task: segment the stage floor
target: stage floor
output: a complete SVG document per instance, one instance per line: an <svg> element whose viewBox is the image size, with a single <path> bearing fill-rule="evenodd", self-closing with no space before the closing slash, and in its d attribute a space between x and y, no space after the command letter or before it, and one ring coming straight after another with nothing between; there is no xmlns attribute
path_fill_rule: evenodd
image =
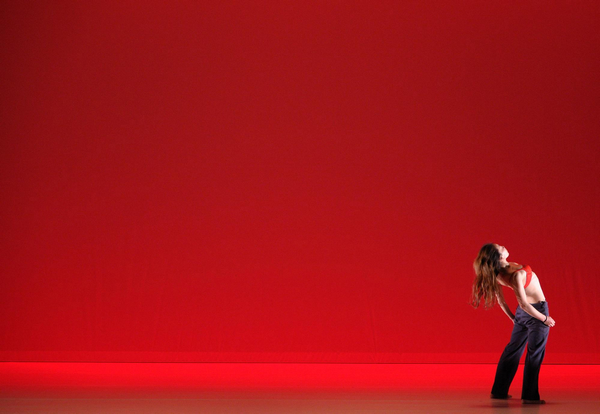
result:
<svg viewBox="0 0 600 414"><path fill-rule="evenodd" d="M480 364L252 364L234 363L221 364L187 363L28 363L2 362L0 366L0 412L5 413L268 413L501 413L509 412L580 413L600 413L600 365L543 365L540 377L540 391L547 404L540 406L522 405L519 398L522 378L521 366L511 389L512 400L505 401L489 400L489 393L496 365Z"/></svg>

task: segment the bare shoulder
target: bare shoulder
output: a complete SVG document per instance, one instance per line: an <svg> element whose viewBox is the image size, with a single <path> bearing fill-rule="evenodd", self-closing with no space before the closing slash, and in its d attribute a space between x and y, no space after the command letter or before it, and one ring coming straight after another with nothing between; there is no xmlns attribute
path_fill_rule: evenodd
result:
<svg viewBox="0 0 600 414"><path fill-rule="evenodd" d="M514 273L512 277L512 283L515 285L524 285L525 283L526 275L526 271L522 269L517 269Z"/></svg>
<svg viewBox="0 0 600 414"><path fill-rule="evenodd" d="M524 284L524 278L526 274L521 265L517 263L510 262L508 267L504 269L500 272L496 278L497 282L501 285L511 288L518 286L518 281L521 281L522 278Z"/></svg>
<svg viewBox="0 0 600 414"><path fill-rule="evenodd" d="M511 280L513 275L509 273L499 273L496 277L496 281L501 285L507 287L511 287Z"/></svg>

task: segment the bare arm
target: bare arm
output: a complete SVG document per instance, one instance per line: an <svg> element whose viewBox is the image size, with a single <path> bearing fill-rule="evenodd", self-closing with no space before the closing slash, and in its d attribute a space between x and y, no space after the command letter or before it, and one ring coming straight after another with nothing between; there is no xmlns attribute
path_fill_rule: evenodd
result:
<svg viewBox="0 0 600 414"><path fill-rule="evenodd" d="M496 295L497 300L499 305L504 312L511 320L514 324L515 318L515 317L506 303L505 300L501 287L500 289Z"/></svg>

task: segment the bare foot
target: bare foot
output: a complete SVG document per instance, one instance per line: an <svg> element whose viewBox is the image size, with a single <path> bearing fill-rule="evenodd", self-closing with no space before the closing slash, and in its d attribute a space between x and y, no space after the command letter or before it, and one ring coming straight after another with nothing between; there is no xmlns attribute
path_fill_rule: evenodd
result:
<svg viewBox="0 0 600 414"><path fill-rule="evenodd" d="M502 396L496 396L492 394L491 395L490 399L498 399L502 400L511 399L512 397L512 395Z"/></svg>

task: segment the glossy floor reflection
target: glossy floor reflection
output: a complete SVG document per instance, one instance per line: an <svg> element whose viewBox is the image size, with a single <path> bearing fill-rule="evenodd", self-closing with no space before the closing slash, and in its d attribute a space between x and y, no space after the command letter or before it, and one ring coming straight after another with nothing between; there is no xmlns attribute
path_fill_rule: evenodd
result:
<svg viewBox="0 0 600 414"><path fill-rule="evenodd" d="M548 404L541 406L525 406L519 401L522 366L510 391L515 398L506 402L488 399L495 365L442 364L201 364L187 363L0 363L0 412L5 413L336 413L503 413L507 412L546 413L600 413L600 365L547 365L542 367L540 383L541 394Z"/></svg>

